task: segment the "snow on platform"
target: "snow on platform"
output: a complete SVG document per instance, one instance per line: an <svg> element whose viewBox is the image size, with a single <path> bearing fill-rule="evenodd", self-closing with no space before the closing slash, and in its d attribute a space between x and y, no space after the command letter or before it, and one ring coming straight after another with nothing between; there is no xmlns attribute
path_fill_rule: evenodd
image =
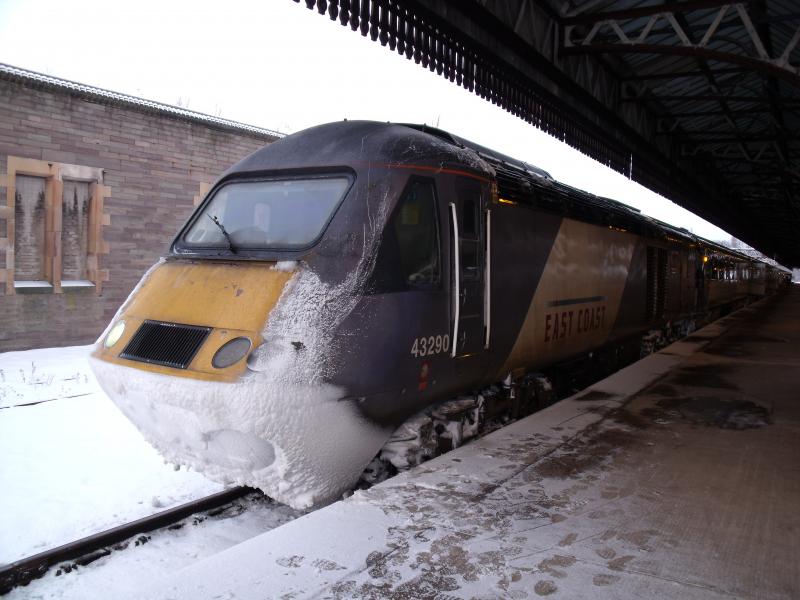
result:
<svg viewBox="0 0 800 600"><path fill-rule="evenodd" d="M0 530L0 564L4 564L85 536L221 490L222 486L211 482L195 472L177 471L165 463L98 387L87 361L91 346L0 353Z"/></svg>
<svg viewBox="0 0 800 600"><path fill-rule="evenodd" d="M243 543L142 589L132 597L152 599L237 598L531 598L787 598L800 596L800 547L797 542L800 525L800 455L797 450L800 439L800 288L787 295L759 303L722 320L554 406L407 473Z"/></svg>

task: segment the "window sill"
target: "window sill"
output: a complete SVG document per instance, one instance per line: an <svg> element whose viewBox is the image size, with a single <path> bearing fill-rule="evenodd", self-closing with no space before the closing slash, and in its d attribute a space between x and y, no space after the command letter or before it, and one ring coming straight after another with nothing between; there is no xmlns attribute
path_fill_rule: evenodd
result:
<svg viewBox="0 0 800 600"><path fill-rule="evenodd" d="M87 280L67 280L65 281L61 281L61 286L62 292L66 293L70 292L90 289L94 289L96 285L92 282Z"/></svg>
<svg viewBox="0 0 800 600"><path fill-rule="evenodd" d="M53 287L48 281L31 281L19 280L14 282L14 289L16 294L43 294L52 293Z"/></svg>
<svg viewBox="0 0 800 600"><path fill-rule="evenodd" d="M20 294L50 294L54 292L54 286L47 281L33 281L19 280L14 282L15 293ZM94 290L96 285L92 282L87 280L65 280L60 283L62 293L67 293L78 292L84 290Z"/></svg>

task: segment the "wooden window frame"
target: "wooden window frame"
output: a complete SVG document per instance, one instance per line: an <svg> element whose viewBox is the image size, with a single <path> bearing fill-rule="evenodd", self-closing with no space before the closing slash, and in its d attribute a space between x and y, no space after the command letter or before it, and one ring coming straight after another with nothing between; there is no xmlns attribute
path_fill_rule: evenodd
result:
<svg viewBox="0 0 800 600"><path fill-rule="evenodd" d="M0 250L5 250L5 269L0 269L0 282L5 282L5 295L15 295L15 226L16 180L17 175L45 178L45 242L42 250L44 255L45 281L52 286L52 293L62 294L62 249L61 245L63 200L63 180L89 182L90 203L88 240L86 261L88 281L93 283L96 295L102 293L102 284L110 279L108 269L100 269L100 256L109 253L109 245L103 238L103 227L110 225L110 215L104 212L105 198L110 196L111 189L103 184L103 169L97 168L38 160L13 156L7 156L7 174L0 177L0 186L6 186L6 206L0 205L0 218L6 221L6 235L0 239Z"/></svg>

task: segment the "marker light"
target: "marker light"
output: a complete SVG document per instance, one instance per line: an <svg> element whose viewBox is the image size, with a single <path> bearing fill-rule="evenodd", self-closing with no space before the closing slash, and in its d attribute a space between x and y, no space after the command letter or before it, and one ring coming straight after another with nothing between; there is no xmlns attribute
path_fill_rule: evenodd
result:
<svg viewBox="0 0 800 600"><path fill-rule="evenodd" d="M116 344L122 336L125 328L125 322L122 320L120 320L112 327L105 339L104 344L106 348L110 348Z"/></svg>
<svg viewBox="0 0 800 600"><path fill-rule="evenodd" d="M216 368L225 368L234 364L243 358L247 353L251 346L251 342L249 338L245 337L239 337L231 340L226 343L217 351L212 360L212 365Z"/></svg>
<svg viewBox="0 0 800 600"><path fill-rule="evenodd" d="M709 257L707 256L703 256L703 263L707 263L709 259Z"/></svg>

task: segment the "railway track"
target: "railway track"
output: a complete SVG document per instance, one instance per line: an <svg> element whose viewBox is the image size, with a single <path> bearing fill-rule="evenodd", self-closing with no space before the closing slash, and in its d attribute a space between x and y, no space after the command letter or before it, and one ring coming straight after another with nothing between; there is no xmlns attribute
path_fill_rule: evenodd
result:
<svg viewBox="0 0 800 600"><path fill-rule="evenodd" d="M0 595L4 595L16 587L24 585L43 576L48 570L57 565L67 572L78 566L84 566L117 550L123 549L132 543L139 545L147 540L140 537L146 533L173 525L192 515L224 508L228 504L249 494L261 493L251 488L235 487L172 508L89 536L31 556L0 567Z"/></svg>

